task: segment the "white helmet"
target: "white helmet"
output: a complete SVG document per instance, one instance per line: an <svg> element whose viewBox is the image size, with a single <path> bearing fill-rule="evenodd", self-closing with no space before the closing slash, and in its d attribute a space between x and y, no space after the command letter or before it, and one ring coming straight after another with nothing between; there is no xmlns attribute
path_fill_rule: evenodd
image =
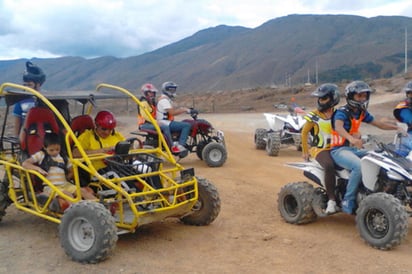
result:
<svg viewBox="0 0 412 274"><path fill-rule="evenodd" d="M169 81L162 83L162 90L163 94L167 95L170 98L172 98L176 96L177 84L173 82Z"/></svg>

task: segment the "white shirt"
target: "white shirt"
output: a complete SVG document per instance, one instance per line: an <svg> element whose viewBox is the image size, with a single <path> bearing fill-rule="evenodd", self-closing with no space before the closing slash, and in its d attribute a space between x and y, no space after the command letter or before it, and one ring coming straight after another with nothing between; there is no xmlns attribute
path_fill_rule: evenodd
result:
<svg viewBox="0 0 412 274"><path fill-rule="evenodd" d="M168 126L170 124L171 120L168 120L168 111L173 108L172 104L173 104L171 100L167 96L163 95L159 98L158 104L157 102L156 118L159 124L162 125L166 125Z"/></svg>

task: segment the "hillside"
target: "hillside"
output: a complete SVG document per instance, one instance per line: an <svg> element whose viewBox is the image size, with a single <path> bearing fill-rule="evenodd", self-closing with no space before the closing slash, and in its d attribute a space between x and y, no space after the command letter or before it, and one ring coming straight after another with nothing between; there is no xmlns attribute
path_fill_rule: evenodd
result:
<svg viewBox="0 0 412 274"><path fill-rule="evenodd" d="M53 90L84 90L93 89L99 83L104 82L135 90L145 82L151 82L159 87L163 81L172 80L179 83L181 93L203 93L210 91L234 90L267 87L295 86L307 82L319 82L361 79L375 79L397 75L404 71L404 38L405 27L412 29L412 18L396 16L382 16L370 18L347 15L291 15L271 20L254 29L241 27L219 26L199 31L191 36L154 51L141 55L127 58L103 57L88 60L80 57L66 57L50 59L33 59L48 74L44 89ZM20 82L25 60L0 61L0 82ZM408 38L408 44L412 45L412 38ZM412 57L412 50L407 56Z"/></svg>
<svg viewBox="0 0 412 274"><path fill-rule="evenodd" d="M176 102L180 105L185 106L192 106L198 109L202 112L216 112L220 113L231 112L270 112L283 111L285 110L275 108L274 105L281 104L290 104L292 100L299 105L312 109L316 106L316 100L309 95L316 89L316 85L298 85L291 88L260 88L214 92L210 91L202 94L186 94L180 95L176 98ZM406 82L412 80L412 73L407 74L385 79L378 79L367 81L375 93L371 97L371 104L378 105L383 105L390 108L395 106L404 95L402 89ZM338 83L341 93L341 104L346 103L344 96L345 87L349 82L348 80ZM393 115L389 113L385 115Z"/></svg>

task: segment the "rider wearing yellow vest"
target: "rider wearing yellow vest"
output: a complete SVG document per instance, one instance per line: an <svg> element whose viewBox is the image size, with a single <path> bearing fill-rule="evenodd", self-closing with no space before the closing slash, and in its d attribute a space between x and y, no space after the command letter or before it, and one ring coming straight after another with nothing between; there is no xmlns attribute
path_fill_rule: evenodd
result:
<svg viewBox="0 0 412 274"><path fill-rule="evenodd" d="M334 107L339 103L340 96L338 87L335 84L327 83L318 87L311 95L318 97L317 102L317 109L310 112L304 116L307 121L302 129L302 149L303 157L306 161L309 160L309 156L313 158L324 168L325 174L325 184L327 195L329 200L325 212L328 214L336 213L337 209L335 193L335 172L334 163L330 155L330 141L332 128L331 125L331 118L334 111ZM308 144L309 134L312 134L312 145Z"/></svg>

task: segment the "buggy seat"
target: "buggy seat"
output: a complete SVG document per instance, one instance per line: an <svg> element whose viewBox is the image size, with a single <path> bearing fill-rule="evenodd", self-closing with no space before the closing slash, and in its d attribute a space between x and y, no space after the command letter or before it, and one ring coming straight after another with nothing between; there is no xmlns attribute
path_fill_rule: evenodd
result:
<svg viewBox="0 0 412 274"><path fill-rule="evenodd" d="M46 133L54 133L59 134L60 130L54 114L50 109L43 107L32 107L29 111L24 122L19 138L20 140L21 151L28 156L29 156L39 151L43 147L44 137Z"/></svg>
<svg viewBox="0 0 412 274"><path fill-rule="evenodd" d="M93 119L90 115L84 114L85 115L80 115L73 118L71 122L71 128L77 137L85 131L85 130L92 129L95 127Z"/></svg>

